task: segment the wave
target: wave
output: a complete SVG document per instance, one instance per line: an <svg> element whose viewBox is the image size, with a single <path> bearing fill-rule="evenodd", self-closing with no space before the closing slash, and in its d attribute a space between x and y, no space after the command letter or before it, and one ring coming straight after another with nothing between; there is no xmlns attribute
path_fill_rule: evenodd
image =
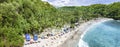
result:
<svg viewBox="0 0 120 47"><path fill-rule="evenodd" d="M91 28L93 28L93 27L106 21L113 20L111 19L107 20L103 20L98 22L94 24L93 23L88 27L90 28L87 28L81 36L80 41L79 39L78 47L89 47L88 43L83 40L83 38L87 31Z"/></svg>
<svg viewBox="0 0 120 47"><path fill-rule="evenodd" d="M78 47L89 47L89 46L86 42L81 39L80 40L78 44Z"/></svg>

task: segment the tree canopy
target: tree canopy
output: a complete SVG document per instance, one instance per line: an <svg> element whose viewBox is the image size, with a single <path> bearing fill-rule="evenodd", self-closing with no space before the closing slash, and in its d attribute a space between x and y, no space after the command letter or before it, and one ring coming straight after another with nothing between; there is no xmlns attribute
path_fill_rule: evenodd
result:
<svg viewBox="0 0 120 47"><path fill-rule="evenodd" d="M45 28L54 27L59 27L59 28L63 26L65 24L71 24L71 26L75 25L73 24L81 20L86 20L84 21L99 17L104 17L116 19L120 19L120 2L113 3L108 5L100 4L96 4L88 6L67 6L59 8L56 8L51 5L47 2L43 2L40 0L0 0L0 40L1 38L0 43L0 47L22 47L24 41L23 34L28 33L32 34L32 33L36 32L37 33L41 33Z"/></svg>

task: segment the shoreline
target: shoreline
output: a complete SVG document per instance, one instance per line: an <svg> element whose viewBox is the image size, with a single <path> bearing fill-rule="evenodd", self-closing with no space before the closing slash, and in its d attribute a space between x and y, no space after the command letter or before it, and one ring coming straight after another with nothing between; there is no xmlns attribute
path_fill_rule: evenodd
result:
<svg viewBox="0 0 120 47"><path fill-rule="evenodd" d="M67 33L63 34L64 33L65 32L59 33L57 35L49 37L46 39L40 39L40 38L37 40L41 42L39 43L38 43L27 45L22 46L25 47L77 47L78 42L79 44L80 39L82 39L85 34L91 27L92 26L93 26L100 23L110 20L111 20L113 19L105 18L96 18L98 19L93 19L89 21L82 23L81 22L79 26L78 26L73 30L69 30L68 33ZM64 35L60 36L58 35L61 35L62 34ZM98 22L98 23L97 24L97 22ZM47 32L46 31L46 33L47 33ZM54 33L55 33L55 32L54 31ZM26 42L25 41L25 43L26 43Z"/></svg>
<svg viewBox="0 0 120 47"><path fill-rule="evenodd" d="M89 30L93 27L104 22L111 20L112 20L114 19L102 18L104 19L99 19L92 21L93 22L89 24L92 24L88 26L90 27L86 29L81 36L78 44L79 44L79 47L84 47L82 46L86 47L89 47L87 43L82 40L84 36L87 32ZM89 20L88 22L90 22ZM82 44L83 43L85 44ZM83 45L80 45L81 44Z"/></svg>
<svg viewBox="0 0 120 47"><path fill-rule="evenodd" d="M85 45L81 43L86 43L84 42L83 42L82 38L83 38L87 31L92 27L93 27L98 24L102 23L106 21L112 20L114 19L104 18L96 18L98 19L93 19L89 21L85 22L79 25L81 26L78 27L78 31L71 37L75 37L72 39L73 38L67 39L67 41L66 42L59 46L60 47L77 47L77 44L82 44L81 45L80 47L82 47ZM79 42L80 40L80 43ZM82 45L83 45L83 46L82 46Z"/></svg>
<svg viewBox="0 0 120 47"><path fill-rule="evenodd" d="M92 24L88 26L90 27L84 31L83 35L81 35L81 40L83 38L87 31L96 25L97 25L110 20L114 20L112 19L111 19L105 18L107 19L102 19L99 21L97 22L99 23L94 22L89 24ZM89 20L89 22L90 22L90 21Z"/></svg>

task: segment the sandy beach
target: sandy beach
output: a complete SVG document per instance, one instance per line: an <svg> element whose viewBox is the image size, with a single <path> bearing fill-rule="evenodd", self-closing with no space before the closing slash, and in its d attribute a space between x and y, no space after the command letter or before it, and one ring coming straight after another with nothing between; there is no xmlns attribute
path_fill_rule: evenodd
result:
<svg viewBox="0 0 120 47"><path fill-rule="evenodd" d="M79 47L88 47L83 44L84 43L82 39L86 32L92 27L96 25L106 21L112 20L114 19L104 18L96 18L98 19L94 19L87 22L85 22L81 24L80 25L78 28L78 30L69 38L62 44L58 47L77 47L79 44Z"/></svg>
<svg viewBox="0 0 120 47"><path fill-rule="evenodd" d="M77 45L80 40L78 39L81 39L87 31L87 30L91 29L89 28L91 27L102 22L109 21L107 20L111 20L113 19L103 18L96 18L98 19L94 19L87 22L82 23L81 22L79 26L75 27L75 29L73 30L68 30L68 32L67 33L63 32L60 32L53 36L48 37L47 39L43 39L39 38L38 41L41 41L39 43L35 43L22 46L25 47L77 47ZM27 43L25 40L25 45ZM80 44L80 43L79 42L79 44Z"/></svg>

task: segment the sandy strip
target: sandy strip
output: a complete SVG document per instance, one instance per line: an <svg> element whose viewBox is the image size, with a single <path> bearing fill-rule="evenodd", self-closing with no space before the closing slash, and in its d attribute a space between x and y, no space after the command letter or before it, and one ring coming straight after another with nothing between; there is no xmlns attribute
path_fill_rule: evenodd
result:
<svg viewBox="0 0 120 47"><path fill-rule="evenodd" d="M74 31L70 31L67 33L66 33L61 36L58 36L63 33L58 33L60 34L53 36L47 38L49 39L43 39L39 38L38 41L42 41L40 43L36 43L27 45L22 46L25 47L57 47L62 44L71 36L72 36L75 30L77 30L76 28ZM25 43L26 43L26 42L25 41ZM28 43L29 43L29 42L28 41Z"/></svg>
<svg viewBox="0 0 120 47"><path fill-rule="evenodd" d="M89 29L95 25L96 25L109 20L113 20L114 19L104 18L96 18L98 19L94 19L84 23L80 24L79 28L78 26L78 31L73 34L75 35L73 35L68 39L66 40L68 41L64 41L66 42L59 46L60 47L77 47L78 43L79 44L81 45L78 47L84 47L84 44L81 43L83 43L82 39L85 34ZM80 40L80 44L79 42ZM86 46L85 45L85 47L86 47Z"/></svg>
<svg viewBox="0 0 120 47"><path fill-rule="evenodd" d="M91 20L87 22L80 24L80 26L76 27L76 29L68 32L68 33L63 34L65 35L60 36L56 35L48 38L49 39L39 39L41 38L37 39L42 42L39 43L36 43L22 46L25 47L76 47L77 45L75 44L78 44L80 38L82 38L86 32L88 29L89 31L90 26L100 23L106 21L110 20L112 19L104 18L96 18L98 19ZM81 37L80 36L81 34ZM26 43L26 42L25 41L25 43Z"/></svg>

